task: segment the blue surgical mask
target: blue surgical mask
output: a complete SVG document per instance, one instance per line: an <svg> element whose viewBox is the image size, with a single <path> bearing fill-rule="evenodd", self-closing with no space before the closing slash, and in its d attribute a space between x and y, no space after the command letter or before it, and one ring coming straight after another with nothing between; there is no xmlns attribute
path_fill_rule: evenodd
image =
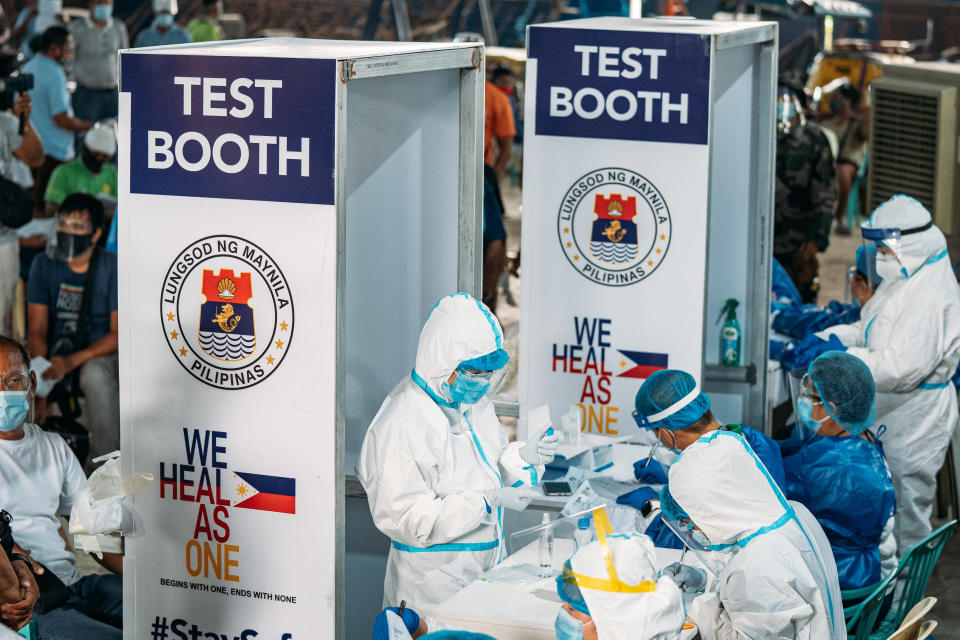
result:
<svg viewBox="0 0 960 640"><path fill-rule="evenodd" d="M826 418L818 421L812 418L812 412L814 404L821 404L819 403L814 403L809 397L803 396L797 400L797 417L804 436L804 442L811 436L816 435Z"/></svg>
<svg viewBox="0 0 960 640"><path fill-rule="evenodd" d="M8 432L14 430L20 426L26 417L30 407L28 395L28 391L0 391L0 431Z"/></svg>
<svg viewBox="0 0 960 640"><path fill-rule="evenodd" d="M462 369L458 369L453 384L443 382L443 387L450 399L458 405L467 405L474 404L481 400L490 388L490 373L479 374L471 373Z"/></svg>
<svg viewBox="0 0 960 640"><path fill-rule="evenodd" d="M565 608L561 608L555 620L555 631L557 640L583 640L584 624L572 616Z"/></svg>
<svg viewBox="0 0 960 640"><path fill-rule="evenodd" d="M155 21L158 26L163 27L171 27L174 23L174 16L169 13L163 13L158 15L157 14Z"/></svg>
<svg viewBox="0 0 960 640"><path fill-rule="evenodd" d="M91 11L93 19L100 21L106 21L112 16L112 5L108 4L98 4L93 6Z"/></svg>

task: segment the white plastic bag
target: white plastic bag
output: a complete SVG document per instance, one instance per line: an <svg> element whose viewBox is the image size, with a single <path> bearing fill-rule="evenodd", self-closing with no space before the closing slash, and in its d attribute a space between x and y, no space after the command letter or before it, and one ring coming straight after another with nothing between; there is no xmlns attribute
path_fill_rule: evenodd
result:
<svg viewBox="0 0 960 640"><path fill-rule="evenodd" d="M140 493L146 490L153 478L152 474L144 473L122 476L120 472L120 452L116 451L94 459L93 462L106 461L90 475L80 492L72 508L69 526L70 534L80 534L77 538L82 546L88 551L99 555L99 546L96 542L96 535L121 531L124 519L123 501L126 496Z"/></svg>

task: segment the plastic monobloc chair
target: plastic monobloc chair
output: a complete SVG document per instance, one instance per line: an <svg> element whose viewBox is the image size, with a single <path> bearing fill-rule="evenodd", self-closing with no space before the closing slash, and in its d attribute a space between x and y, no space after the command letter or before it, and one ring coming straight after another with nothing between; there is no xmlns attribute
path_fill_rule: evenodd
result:
<svg viewBox="0 0 960 640"><path fill-rule="evenodd" d="M953 520L933 532L910 549L900 561L897 568L876 586L858 590L843 591L842 595L844 600L863 597L862 602L844 609L847 625L848 637L852 640L884 640L895 632L906 618L908 613L923 597L930 577L945 544L957 526L957 520ZM892 606L881 622L877 624L885 598L896 589L899 576L903 576L903 588L898 601Z"/></svg>

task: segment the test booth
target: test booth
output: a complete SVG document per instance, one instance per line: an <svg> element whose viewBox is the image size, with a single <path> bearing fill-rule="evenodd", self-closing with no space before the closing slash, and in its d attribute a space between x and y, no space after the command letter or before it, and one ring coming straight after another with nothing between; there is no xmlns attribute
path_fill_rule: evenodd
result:
<svg viewBox="0 0 960 640"><path fill-rule="evenodd" d="M120 342L122 443L125 472L151 472L154 484L132 501L138 520L125 541L125 638L187 637L191 633L268 639L368 637L380 600L388 541L373 528L365 498L345 498L345 475L351 474L364 432L388 392L411 369L421 324L437 299L456 290L479 291L482 175L483 48L474 44L379 43L268 39L128 50L121 53L120 122Z"/></svg>
<svg viewBox="0 0 960 640"><path fill-rule="evenodd" d="M524 417L529 409L548 403L554 418L577 406L585 432L619 437L637 432L632 414L636 390L652 372L669 367L690 371L711 398L713 413L723 423L745 423L762 430L767 424L767 364L773 205L777 40L776 24L668 19L596 18L530 26L526 82L519 394L520 438L525 435ZM728 298L738 301L737 316L742 332L738 365L722 366L719 317Z"/></svg>

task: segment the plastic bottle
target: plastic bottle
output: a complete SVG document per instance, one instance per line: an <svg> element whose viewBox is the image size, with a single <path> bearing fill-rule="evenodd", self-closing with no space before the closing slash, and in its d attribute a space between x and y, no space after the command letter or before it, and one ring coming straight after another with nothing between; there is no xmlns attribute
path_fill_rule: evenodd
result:
<svg viewBox="0 0 960 640"><path fill-rule="evenodd" d="M542 578L548 578L552 576L553 570L553 527L547 526L541 530L539 539L538 568L538 576ZM543 513L542 525L549 525L551 521L549 513Z"/></svg>
<svg viewBox="0 0 960 640"><path fill-rule="evenodd" d="M589 516L578 519L578 528L574 533L574 537L576 544L576 549L579 549L591 542L593 535L590 527L591 519Z"/></svg>
<svg viewBox="0 0 960 640"><path fill-rule="evenodd" d="M741 349L741 329L735 311L739 303L735 298L727 299L718 319L718 324L726 314L726 319L722 325L720 337L720 362L723 366L734 367L740 365Z"/></svg>

